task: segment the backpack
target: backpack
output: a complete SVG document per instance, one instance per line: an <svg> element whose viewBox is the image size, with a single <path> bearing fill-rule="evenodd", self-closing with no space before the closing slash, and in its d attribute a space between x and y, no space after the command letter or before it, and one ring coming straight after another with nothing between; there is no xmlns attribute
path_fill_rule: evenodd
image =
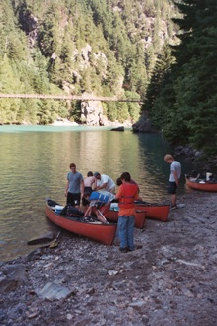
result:
<svg viewBox="0 0 217 326"><path fill-rule="evenodd" d="M84 215L85 214L78 209L70 205L66 205L61 212L61 215L72 217L74 216L75 217L83 217Z"/></svg>

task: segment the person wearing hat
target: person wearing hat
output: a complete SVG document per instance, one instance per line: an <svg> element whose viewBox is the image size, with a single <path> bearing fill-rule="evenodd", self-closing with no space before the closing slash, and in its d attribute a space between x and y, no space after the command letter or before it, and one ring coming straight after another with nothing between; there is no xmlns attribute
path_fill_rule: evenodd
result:
<svg viewBox="0 0 217 326"><path fill-rule="evenodd" d="M113 194L115 193L115 184L114 182L108 175L104 174L100 174L99 172L95 172L94 175L96 179L96 186L95 190L98 191L102 191L104 190L109 192Z"/></svg>

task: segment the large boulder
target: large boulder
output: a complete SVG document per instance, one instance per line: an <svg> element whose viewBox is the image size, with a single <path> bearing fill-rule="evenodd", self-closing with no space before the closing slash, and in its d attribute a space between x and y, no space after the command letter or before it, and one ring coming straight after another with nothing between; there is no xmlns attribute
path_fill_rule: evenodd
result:
<svg viewBox="0 0 217 326"><path fill-rule="evenodd" d="M85 96L90 98L90 100L86 100L81 102L81 122L91 126L95 126L104 125L103 122L103 109L102 102L100 101L91 100L91 97L95 97L92 95L85 94L87 95Z"/></svg>

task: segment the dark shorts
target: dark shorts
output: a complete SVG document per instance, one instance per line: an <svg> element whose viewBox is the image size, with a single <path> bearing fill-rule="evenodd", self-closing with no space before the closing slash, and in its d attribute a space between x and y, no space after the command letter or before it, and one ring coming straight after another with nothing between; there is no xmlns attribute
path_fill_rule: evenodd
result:
<svg viewBox="0 0 217 326"><path fill-rule="evenodd" d="M176 192L177 187L176 182L169 182L168 187L168 194L175 194Z"/></svg>
<svg viewBox="0 0 217 326"><path fill-rule="evenodd" d="M91 187L84 187L84 195L82 199L82 204L83 206L87 206L91 203L90 202L86 197L85 199L85 195L88 195L88 197L91 195L92 191L93 191Z"/></svg>
<svg viewBox="0 0 217 326"><path fill-rule="evenodd" d="M83 197L82 200L82 205L84 206L88 206L90 203L91 202L87 199Z"/></svg>
<svg viewBox="0 0 217 326"><path fill-rule="evenodd" d="M92 189L91 187L84 187L84 192L87 193L91 194L93 190Z"/></svg>
<svg viewBox="0 0 217 326"><path fill-rule="evenodd" d="M79 193L72 193L68 192L67 195L67 205L70 204L73 206L80 206L80 204L81 194Z"/></svg>

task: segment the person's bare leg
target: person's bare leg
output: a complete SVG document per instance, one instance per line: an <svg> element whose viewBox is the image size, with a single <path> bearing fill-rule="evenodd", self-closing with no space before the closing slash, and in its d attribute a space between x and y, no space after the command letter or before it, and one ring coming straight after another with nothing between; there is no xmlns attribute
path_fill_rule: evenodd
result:
<svg viewBox="0 0 217 326"><path fill-rule="evenodd" d="M176 194L172 194L171 197L171 201L172 207L176 206Z"/></svg>
<svg viewBox="0 0 217 326"><path fill-rule="evenodd" d="M99 220L104 223L107 223L107 220L105 216L98 210L96 210L96 215Z"/></svg>
<svg viewBox="0 0 217 326"><path fill-rule="evenodd" d="M89 206L86 211L85 214L85 216L90 216L92 212L92 208L93 207Z"/></svg>

